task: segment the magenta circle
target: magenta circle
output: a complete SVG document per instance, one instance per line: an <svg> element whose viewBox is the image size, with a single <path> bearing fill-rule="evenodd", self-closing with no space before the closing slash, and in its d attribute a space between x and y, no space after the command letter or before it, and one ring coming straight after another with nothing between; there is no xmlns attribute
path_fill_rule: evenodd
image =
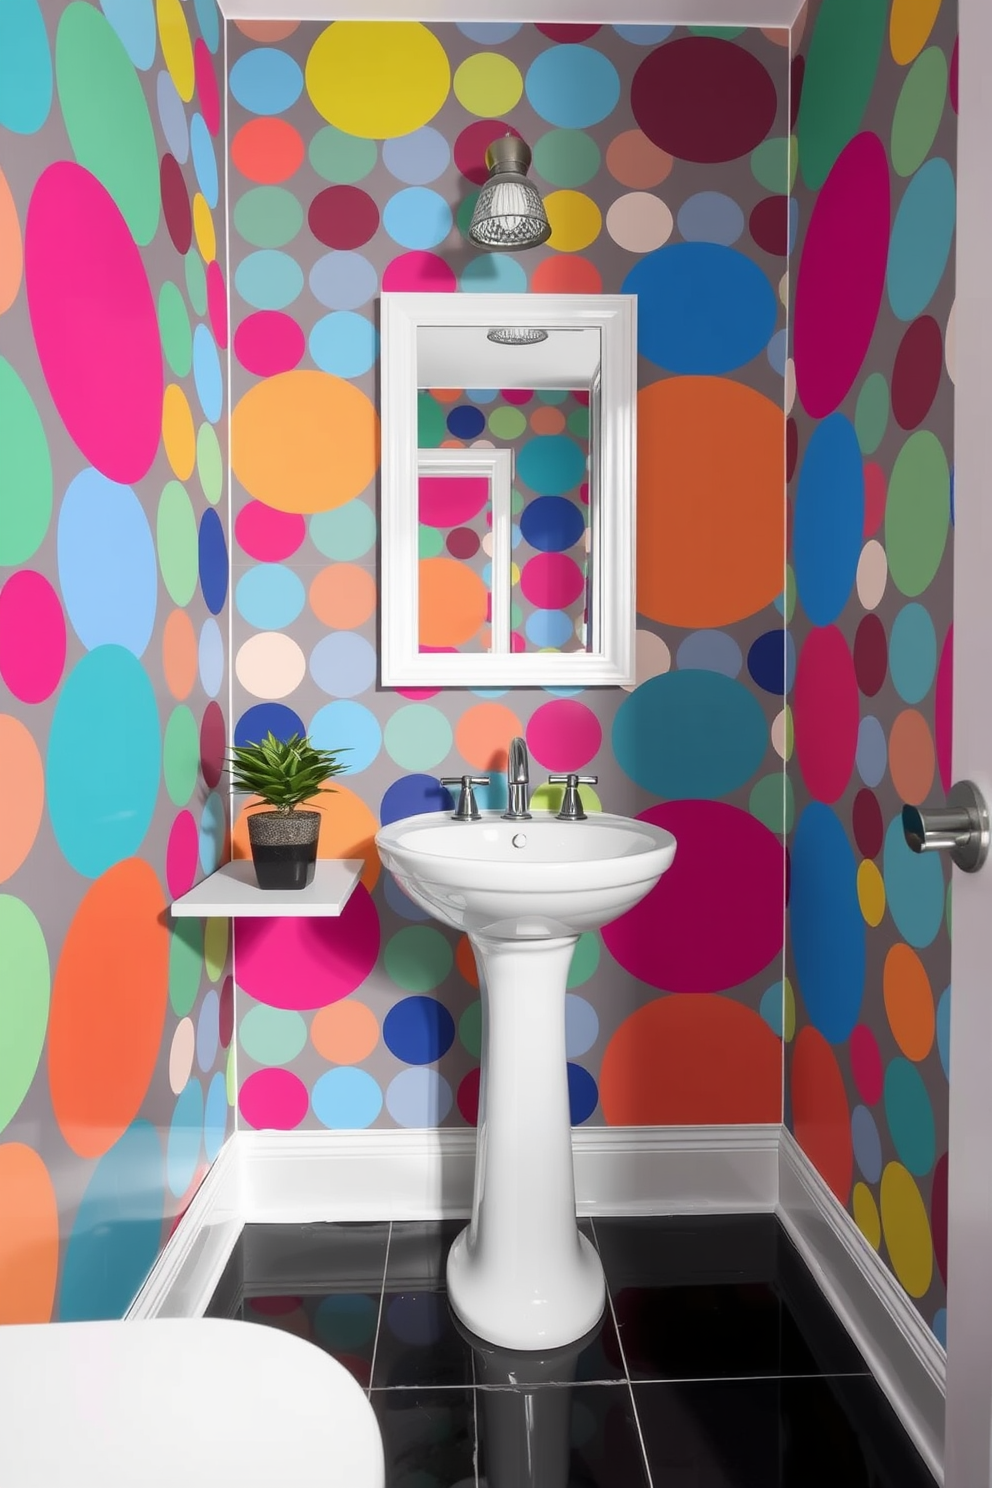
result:
<svg viewBox="0 0 992 1488"><path fill-rule="evenodd" d="M168 232L174 246L179 253L185 255L191 245L193 228L191 207L188 192L181 168L172 155L164 154L160 168L160 188L163 211Z"/></svg>
<svg viewBox="0 0 992 1488"><path fill-rule="evenodd" d="M948 630L941 652L937 670L935 688L935 745L939 774L945 795L950 789L952 781L953 666L953 624Z"/></svg>
<svg viewBox="0 0 992 1488"><path fill-rule="evenodd" d="M374 968L381 943L378 914L366 888L358 884L340 917L314 918L279 917L237 920L237 969L239 986L249 995L269 1006L290 1010L314 1009L331 1004L353 993Z"/></svg>
<svg viewBox="0 0 992 1488"><path fill-rule="evenodd" d="M871 341L884 287L890 235L890 198L889 165L884 146L875 134L862 133L853 138L837 159L815 201L799 263L794 316L794 353L797 391L804 408L812 417L822 418L835 410L852 387Z"/></svg>
<svg viewBox="0 0 992 1488"><path fill-rule="evenodd" d="M584 587L584 576L579 566L568 555L557 553L539 553L526 563L521 571L520 588L525 598L537 608L558 610L568 608L582 595Z"/></svg>
<svg viewBox="0 0 992 1488"><path fill-rule="evenodd" d="M447 262L436 254L421 250L414 250L397 256L389 263L382 276L382 289L391 292L454 292L457 285L455 272Z"/></svg>
<svg viewBox="0 0 992 1488"><path fill-rule="evenodd" d="M303 515L278 511L258 501L250 501L239 513L235 521L235 537L242 550L260 562L279 562L296 552L306 537L306 522Z"/></svg>
<svg viewBox="0 0 992 1488"><path fill-rule="evenodd" d="M166 879L171 898L176 898L187 892L194 885L198 864L198 828L191 811L183 810L176 817L170 830L166 848Z"/></svg>
<svg viewBox="0 0 992 1488"><path fill-rule="evenodd" d="M767 135L775 120L778 104L776 86L757 56L725 38L689 36L652 49L637 69L631 85L630 104L636 123L651 142L677 159L710 164L733 160L751 152Z"/></svg>
<svg viewBox="0 0 992 1488"><path fill-rule="evenodd" d="M306 340L303 330L291 316L279 311L263 310L249 316L238 325L234 335L234 353L240 364L248 371L258 376L267 377L295 369L306 351Z"/></svg>
<svg viewBox="0 0 992 1488"><path fill-rule="evenodd" d="M858 1092L865 1104L874 1106L882 1096L884 1080L881 1054L874 1034L865 1024L859 1024L853 1029L849 1042L849 1048L852 1072Z"/></svg>
<svg viewBox="0 0 992 1488"><path fill-rule="evenodd" d="M598 717L587 705L571 699L559 699L541 705L531 717L526 729L527 744L535 759L549 770L567 772L582 769L596 754L602 745L602 728Z"/></svg>
<svg viewBox="0 0 992 1488"><path fill-rule="evenodd" d="M308 213L308 223L313 236L327 247L339 250L352 250L361 247L373 237L379 225L379 210L373 198L366 192L354 185L332 185L319 192L311 202Z"/></svg>
<svg viewBox="0 0 992 1488"><path fill-rule="evenodd" d="M638 819L664 827L676 837L677 850L671 867L638 906L603 928L603 939L613 958L629 973L649 985L678 993L708 993L729 990L761 971L781 952L784 937L781 898L783 847L780 839L748 812L720 801L683 800L666 802L639 814ZM713 854L712 843L720 842L720 853Z"/></svg>
<svg viewBox="0 0 992 1488"><path fill-rule="evenodd" d="M489 173L484 156L490 144L497 138L510 134L519 138L519 132L503 120L481 119L467 126L457 135L453 150L454 163L461 174L473 184L481 186L486 180Z"/></svg>
<svg viewBox="0 0 992 1488"><path fill-rule="evenodd" d="M534 395L533 390L529 389L512 388L500 390L500 397L504 402L513 406L524 406L531 401Z"/></svg>
<svg viewBox="0 0 992 1488"><path fill-rule="evenodd" d="M489 477L478 475L426 476L419 478L419 521L426 525L443 529L459 526L475 517L487 502L489 494Z"/></svg>
<svg viewBox="0 0 992 1488"><path fill-rule="evenodd" d="M206 286L208 313L211 327L218 345L222 349L226 349L228 340L227 295L222 271L219 263L214 259L206 268Z"/></svg>
<svg viewBox="0 0 992 1488"><path fill-rule="evenodd" d="M38 703L52 696L61 678L66 658L66 624L59 597L47 579L33 570L20 570L12 575L0 591L0 675L12 694L24 703Z"/></svg>
<svg viewBox="0 0 992 1488"><path fill-rule="evenodd" d="M802 776L811 795L820 802L832 803L838 800L846 788L855 762L860 714L858 687L853 660L845 638L836 625L811 630L799 654L794 687L794 714L795 748Z"/></svg>
<svg viewBox="0 0 992 1488"><path fill-rule="evenodd" d="M71 162L56 162L38 178L28 209L25 236L25 275L30 316L42 371L59 416L86 459L109 479L128 485L147 474L160 443L164 382L162 350L155 305L142 258L121 213L103 186L87 171Z"/></svg>
<svg viewBox="0 0 992 1488"><path fill-rule="evenodd" d="M242 1084L239 1093L239 1111L249 1125L256 1129L290 1130L296 1128L307 1114L309 1107L309 1094L303 1081L289 1070L274 1068L255 1070Z"/></svg>
<svg viewBox="0 0 992 1488"><path fill-rule="evenodd" d="M203 119L211 136L217 136L220 127L221 115L219 91L210 52L202 38L197 38L193 48L194 68L196 90Z"/></svg>

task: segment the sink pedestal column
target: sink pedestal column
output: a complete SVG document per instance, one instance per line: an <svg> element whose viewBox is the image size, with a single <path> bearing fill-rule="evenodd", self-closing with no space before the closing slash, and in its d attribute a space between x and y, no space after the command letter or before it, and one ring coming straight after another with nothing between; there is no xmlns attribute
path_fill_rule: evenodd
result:
<svg viewBox="0 0 992 1488"><path fill-rule="evenodd" d="M577 1229L565 1041L565 996L568 970L577 937L506 941L470 935L480 974L483 1017L482 1060L475 1181L472 1220L450 1248L447 1270L448 1293L455 1313L472 1332L503 1347L527 1350L554 1348L580 1338L597 1323L605 1303L605 1280L597 1251Z"/></svg>

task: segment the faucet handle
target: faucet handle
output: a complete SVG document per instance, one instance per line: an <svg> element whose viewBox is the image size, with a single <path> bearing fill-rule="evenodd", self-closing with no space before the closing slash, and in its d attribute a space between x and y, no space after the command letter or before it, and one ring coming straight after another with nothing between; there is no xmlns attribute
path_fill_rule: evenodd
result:
<svg viewBox="0 0 992 1488"><path fill-rule="evenodd" d="M460 785L460 792L457 807L452 819L458 821L472 821L479 820L481 815L474 794L473 787L490 784L490 776L474 777L469 774L458 776L440 777L441 786Z"/></svg>
<svg viewBox="0 0 992 1488"><path fill-rule="evenodd" d="M567 774L549 776L549 784L562 784L566 787L557 819L564 821L576 821L586 819L586 813L583 807L578 788L580 784L598 784L598 776L594 775L583 776L573 772Z"/></svg>

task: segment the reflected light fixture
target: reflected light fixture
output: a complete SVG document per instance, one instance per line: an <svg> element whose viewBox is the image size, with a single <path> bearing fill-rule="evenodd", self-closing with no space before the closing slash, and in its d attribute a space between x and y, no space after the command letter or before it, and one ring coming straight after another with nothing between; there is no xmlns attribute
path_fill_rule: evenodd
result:
<svg viewBox="0 0 992 1488"><path fill-rule="evenodd" d="M548 333L545 329L534 327L501 327L490 329L487 334L487 339L498 345L521 346L537 344L548 339Z"/></svg>
<svg viewBox="0 0 992 1488"><path fill-rule="evenodd" d="M540 193L525 176L531 162L531 151L524 141L512 134L493 141L487 150L485 158L489 174L478 196L467 234L470 241L482 247L514 252L540 246L550 237L551 228Z"/></svg>

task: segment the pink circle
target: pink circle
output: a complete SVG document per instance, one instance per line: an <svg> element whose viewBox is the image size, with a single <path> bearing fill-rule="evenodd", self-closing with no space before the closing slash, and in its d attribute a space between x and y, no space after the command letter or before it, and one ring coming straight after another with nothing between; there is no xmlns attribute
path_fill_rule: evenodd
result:
<svg viewBox="0 0 992 1488"><path fill-rule="evenodd" d="M220 995L219 1010L219 1036L222 1047L228 1048L233 1037L234 1017L234 984L232 975L228 975L223 982Z"/></svg>
<svg viewBox="0 0 992 1488"><path fill-rule="evenodd" d="M313 1009L331 1004L353 993L375 967L380 945L379 917L367 889L358 884L341 915L336 918L301 918L287 917L238 919L236 932L238 985L249 995L269 1006L293 1010Z"/></svg>
<svg viewBox="0 0 992 1488"><path fill-rule="evenodd" d="M589 707L577 701L565 699L551 701L539 707L532 716L526 728L526 738L528 746L535 759L549 770L566 772L580 769L592 759L601 747L602 731L600 721Z"/></svg>
<svg viewBox="0 0 992 1488"><path fill-rule="evenodd" d="M397 694L409 700L419 701L428 699L436 695L442 689L436 688L396 688Z"/></svg>
<svg viewBox="0 0 992 1488"><path fill-rule="evenodd" d="M861 133L842 151L815 200L799 265L794 316L794 351L797 393L810 416L821 419L836 409L853 385L871 340L884 287L890 232L889 166L884 145L874 134Z"/></svg>
<svg viewBox="0 0 992 1488"><path fill-rule="evenodd" d="M839 799L847 785L855 762L859 723L858 685L852 656L844 637L836 625L811 630L799 654L794 687L794 713L795 749L803 779L812 796L821 802L832 803Z"/></svg>
<svg viewBox="0 0 992 1488"><path fill-rule="evenodd" d="M260 311L248 317L239 324L234 336L234 351L238 361L247 370L259 376L269 376L294 369L302 358L306 348L306 340L303 330L291 316L278 311Z"/></svg>
<svg viewBox="0 0 992 1488"><path fill-rule="evenodd" d="M864 490L865 494L863 536L867 539L877 532L884 518L887 490L886 473L878 463L868 460L864 465Z"/></svg>
<svg viewBox="0 0 992 1488"><path fill-rule="evenodd" d="M210 134L216 137L219 131L221 118L219 92L210 53L204 41L198 37L193 48L194 69L196 89L204 121Z"/></svg>
<svg viewBox="0 0 992 1488"><path fill-rule="evenodd" d="M25 273L29 311L41 367L55 406L68 432L88 461L110 479L127 485L146 476L160 443L164 386L163 357L155 304L141 255L120 212L105 188L85 169L64 160L49 166L37 180L28 209L25 236Z"/></svg>
<svg viewBox="0 0 992 1488"><path fill-rule="evenodd" d="M38 703L52 696L61 678L66 658L66 631L65 620L59 597L47 579L33 570L22 570L13 574L0 591L0 674L12 694L24 703Z"/></svg>
<svg viewBox="0 0 992 1488"><path fill-rule="evenodd" d="M235 521L235 536L240 548L250 556L261 562L278 562L290 556L298 550L306 536L306 519L300 514L279 512L259 501L250 501L239 513Z"/></svg>
<svg viewBox="0 0 992 1488"><path fill-rule="evenodd" d="M239 1094L239 1111L250 1126L256 1129L290 1130L296 1128L307 1114L309 1107L309 1094L302 1080L290 1071L276 1068L259 1069L249 1075L242 1085Z"/></svg>
<svg viewBox="0 0 992 1488"><path fill-rule="evenodd" d="M514 406L523 406L530 402L534 395L533 390L521 389L501 389L500 396L503 401Z"/></svg>
<svg viewBox="0 0 992 1488"><path fill-rule="evenodd" d="M527 600L538 609L564 609L574 603L582 594L584 587L584 579L582 571L572 558L560 553L541 553L527 561L522 570L520 584L521 590Z"/></svg>
<svg viewBox="0 0 992 1488"><path fill-rule="evenodd" d="M385 270L382 279L382 290L395 292L455 292L457 282L453 269L438 255L426 251L414 250L400 255L393 259Z"/></svg>
<svg viewBox="0 0 992 1488"><path fill-rule="evenodd" d="M641 813L637 818L660 826L674 834L678 845L673 864L642 902L603 929L603 939L612 956L627 972L651 986L678 993L709 993L731 989L764 969L781 953L783 938L781 899L783 848L781 840L751 814L724 802L701 800L670 801ZM719 854L713 854L712 843L720 842Z"/></svg>
<svg viewBox="0 0 992 1488"><path fill-rule="evenodd" d="M481 1069L477 1067L468 1072L459 1084L456 1095L456 1101L459 1111L466 1123L473 1126L477 1125L479 1104L481 1077Z"/></svg>
<svg viewBox="0 0 992 1488"><path fill-rule="evenodd" d="M227 302L226 291L222 271L218 262L214 259L206 268L206 285L208 312L210 322L216 341L221 349L226 349L228 340Z"/></svg>
<svg viewBox="0 0 992 1488"><path fill-rule="evenodd" d="M419 480L419 521L427 525L445 529L458 526L476 516L485 504L489 494L489 481L485 476L421 476Z"/></svg>
<svg viewBox="0 0 992 1488"><path fill-rule="evenodd" d="M942 786L945 794L950 790L952 781L953 669L953 624L948 630L938 664L935 689L935 741L938 766Z"/></svg>
<svg viewBox="0 0 992 1488"><path fill-rule="evenodd" d="M868 1105L875 1105L882 1097L884 1080L882 1060L875 1036L867 1026L860 1024L853 1029L849 1042L849 1049L853 1076L860 1097Z"/></svg>
<svg viewBox="0 0 992 1488"><path fill-rule="evenodd" d="M176 898L189 891L195 881L198 863L198 831L196 822L191 812L184 810L175 818L169 834L166 850L166 878L171 897Z"/></svg>

